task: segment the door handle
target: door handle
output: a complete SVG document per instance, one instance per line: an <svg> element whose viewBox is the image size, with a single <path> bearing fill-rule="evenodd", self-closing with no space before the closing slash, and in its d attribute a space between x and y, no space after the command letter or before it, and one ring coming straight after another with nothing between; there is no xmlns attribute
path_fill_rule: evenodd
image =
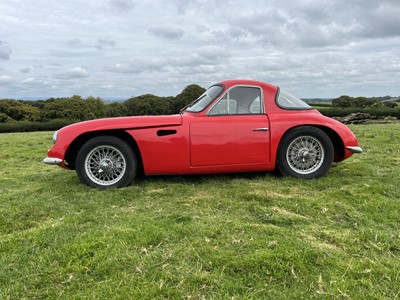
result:
<svg viewBox="0 0 400 300"><path fill-rule="evenodd" d="M251 130L253 131L267 131L270 129L266 127L264 128L255 128Z"/></svg>

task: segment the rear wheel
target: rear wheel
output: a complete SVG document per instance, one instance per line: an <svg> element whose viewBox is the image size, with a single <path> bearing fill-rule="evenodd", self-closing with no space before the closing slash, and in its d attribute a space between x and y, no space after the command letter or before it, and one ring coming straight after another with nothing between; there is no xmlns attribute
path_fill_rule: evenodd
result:
<svg viewBox="0 0 400 300"><path fill-rule="evenodd" d="M305 179L311 179L320 177L326 174L332 165L334 151L332 143L329 137L319 128L307 126L292 128L282 139L278 150L277 159L277 168L280 174Z"/></svg>
<svg viewBox="0 0 400 300"><path fill-rule="evenodd" d="M120 139L113 136L98 136L86 142L79 151L75 163L77 175L81 182L91 187L98 188L124 187L131 184L137 172L137 160L134 152L128 144Z"/></svg>

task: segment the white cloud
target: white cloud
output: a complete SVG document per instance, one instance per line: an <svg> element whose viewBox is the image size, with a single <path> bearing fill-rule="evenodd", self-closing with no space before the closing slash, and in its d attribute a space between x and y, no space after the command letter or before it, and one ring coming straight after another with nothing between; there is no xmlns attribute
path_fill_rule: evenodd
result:
<svg viewBox="0 0 400 300"><path fill-rule="evenodd" d="M68 76L72 78L81 78L88 77L89 75L89 74L86 69L85 69L81 67L74 67L76 68L72 68L67 71Z"/></svg>
<svg viewBox="0 0 400 300"><path fill-rule="evenodd" d="M13 78L10 76L4 75L0 75L0 84L2 83L6 83L11 82Z"/></svg>
<svg viewBox="0 0 400 300"><path fill-rule="evenodd" d="M147 61L141 60L137 60L132 62L126 63L117 63L113 65L107 66L104 67L104 70L110 72L123 73L121 74L128 73L134 73L138 74L146 72L159 71L165 67L168 64L167 61L161 60L155 60Z"/></svg>
<svg viewBox="0 0 400 300"><path fill-rule="evenodd" d="M85 69L81 67L76 67L69 69L62 73L58 73L53 76L54 79L70 79L81 78L85 78L89 76L89 74L86 69Z"/></svg>
<svg viewBox="0 0 400 300"><path fill-rule="evenodd" d="M22 84L25 85L37 86L40 85L47 85L50 83L45 80L38 78L33 77L29 77L21 81Z"/></svg>

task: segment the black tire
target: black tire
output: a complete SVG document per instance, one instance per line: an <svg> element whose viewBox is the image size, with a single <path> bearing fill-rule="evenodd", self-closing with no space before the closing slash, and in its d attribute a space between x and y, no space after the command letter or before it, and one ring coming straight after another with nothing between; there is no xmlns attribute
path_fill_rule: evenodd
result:
<svg viewBox="0 0 400 300"><path fill-rule="evenodd" d="M137 160L133 149L127 143L116 137L112 136L99 136L89 140L82 146L77 155L75 165L77 174L80 181L90 187L97 188L101 188L124 187L130 185L135 177L137 172Z"/></svg>
<svg viewBox="0 0 400 300"><path fill-rule="evenodd" d="M331 167L333 159L334 153L332 142L325 132L318 128L310 126L302 126L290 130L284 135L280 142L277 155L277 171L284 176L290 176L303 179L314 179L325 175Z"/></svg>

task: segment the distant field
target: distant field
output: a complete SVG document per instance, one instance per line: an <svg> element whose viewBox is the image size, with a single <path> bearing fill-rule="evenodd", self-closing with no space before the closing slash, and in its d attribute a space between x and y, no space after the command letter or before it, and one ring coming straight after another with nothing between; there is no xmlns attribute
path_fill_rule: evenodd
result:
<svg viewBox="0 0 400 300"><path fill-rule="evenodd" d="M196 176L147 177L124 189L101 191L90 189L80 184L74 172L42 164L42 160L51 144L52 132L0 134L0 299L297 299L400 299L400 174L400 124L351 126L365 151L337 165L323 178L309 181L276 177L268 173Z"/></svg>

